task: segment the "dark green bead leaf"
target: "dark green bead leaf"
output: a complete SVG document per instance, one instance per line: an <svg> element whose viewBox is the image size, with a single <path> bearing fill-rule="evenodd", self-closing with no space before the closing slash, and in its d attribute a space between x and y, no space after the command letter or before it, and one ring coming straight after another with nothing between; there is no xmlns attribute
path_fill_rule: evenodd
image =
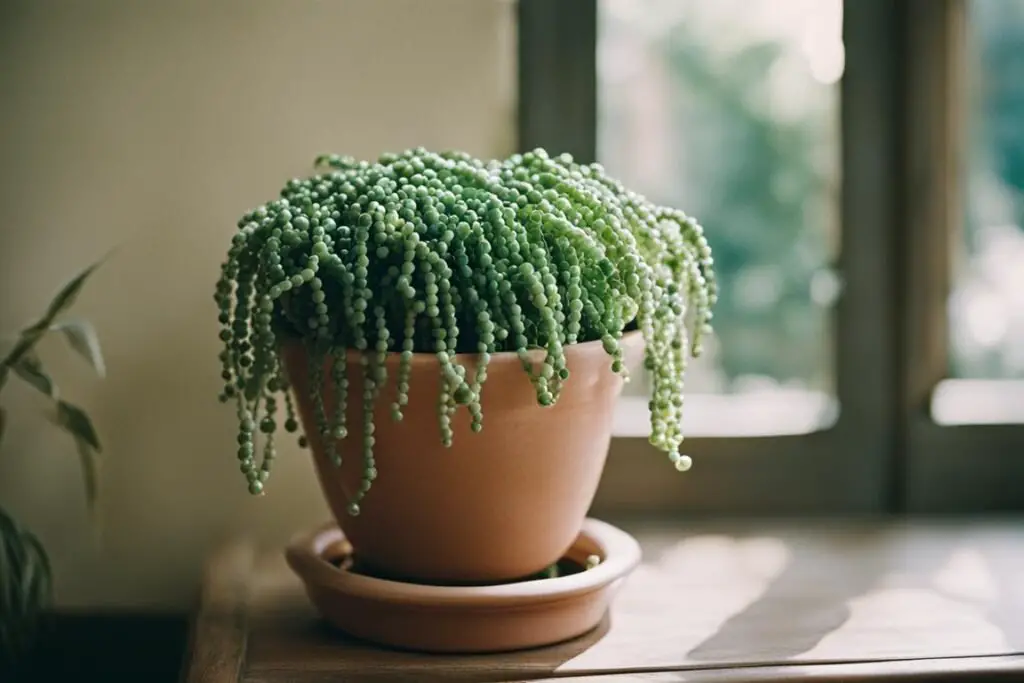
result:
<svg viewBox="0 0 1024 683"><path fill-rule="evenodd" d="M94 450L98 452L102 450L96 432L88 415L80 408L64 401L60 400L57 405L57 416L58 424L77 439L83 441Z"/></svg>
<svg viewBox="0 0 1024 683"><path fill-rule="evenodd" d="M247 382L244 390L244 394L247 400L252 401L258 397L262 388L259 376L252 376Z"/></svg>
<svg viewBox="0 0 1024 683"><path fill-rule="evenodd" d="M55 383L42 366L41 361L34 354L29 354L22 357L14 366L15 373L23 380L42 393L50 397L56 397L58 392Z"/></svg>
<svg viewBox="0 0 1024 683"><path fill-rule="evenodd" d="M52 326L51 330L62 332L70 346L89 363L100 377L105 377L105 365L99 342L98 336L92 324L84 320L75 320L58 323Z"/></svg>

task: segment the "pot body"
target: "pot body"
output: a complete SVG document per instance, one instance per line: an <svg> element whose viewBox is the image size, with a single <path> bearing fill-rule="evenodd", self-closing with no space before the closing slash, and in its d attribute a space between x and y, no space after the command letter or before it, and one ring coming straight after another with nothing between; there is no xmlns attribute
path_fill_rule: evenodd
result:
<svg viewBox="0 0 1024 683"><path fill-rule="evenodd" d="M570 374L555 405L540 407L533 386L515 353L493 353L482 392L483 430L474 434L468 409L461 405L452 417L453 443L443 446L437 413L441 370L434 354L416 354L412 361L408 397L401 422L393 419L390 406L397 398L398 354L388 354L386 381L374 403L374 456L378 477L360 504L360 514L352 517L346 509L362 477L363 371L357 352L349 352L346 361L349 384L347 415L349 436L335 443L342 460L340 468L329 461L318 429L310 396L309 357L302 343L284 345L280 354L293 386L303 427L309 440L321 488L333 514L362 564L390 577L430 583L490 583L517 579L542 570L559 559L576 539L595 494L607 457L615 402L622 389L623 379L611 371L611 359L598 341L566 346L566 361ZM643 337L635 331L622 338L624 355L640 354ZM326 415L332 416L337 398L328 379L322 387ZM469 355L455 357L471 378L475 372L476 357ZM323 377L331 378L331 362L326 360ZM539 364L543 351L533 356Z"/></svg>

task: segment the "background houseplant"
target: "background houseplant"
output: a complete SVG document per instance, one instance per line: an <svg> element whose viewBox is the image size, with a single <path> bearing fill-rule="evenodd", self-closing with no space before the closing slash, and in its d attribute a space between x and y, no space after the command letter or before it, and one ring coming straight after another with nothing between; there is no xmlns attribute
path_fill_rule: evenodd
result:
<svg viewBox="0 0 1024 683"><path fill-rule="evenodd" d="M97 434L88 415L83 409L64 399L36 352L37 343L50 332L61 333L75 351L85 358L101 377L105 374L103 358L95 330L89 322L82 320L59 320L60 316L71 307L87 279L99 264L93 264L63 286L37 321L21 331L13 345L0 359L0 391L11 376L17 377L52 400L54 422L74 438L81 461L87 502L91 509L96 499L98 467L97 457L101 449ZM46 551L39 539L0 506L0 662L11 665L24 655L33 642L41 615L52 599L52 575ZM6 416L0 407L0 440L2 440Z"/></svg>
<svg viewBox="0 0 1024 683"><path fill-rule="evenodd" d="M527 574L551 564L575 537L595 490L607 451L612 407L626 375L624 354L643 345L644 365L652 375L651 440L680 471L690 468L690 458L679 453L683 376L688 355L698 355L716 297L710 250L698 223L680 211L652 204L605 175L600 165L579 165L567 155L551 158L543 149L487 163L460 152L439 154L416 148L372 163L331 155L316 160L325 173L288 182L279 197L242 216L214 295L221 312L223 401L235 401L239 421L238 458L252 494L262 494L276 456L274 437L280 417L287 432L300 430L291 390L294 386L304 433L299 443L312 442L323 491L361 560L389 574L432 580L499 580Z"/></svg>

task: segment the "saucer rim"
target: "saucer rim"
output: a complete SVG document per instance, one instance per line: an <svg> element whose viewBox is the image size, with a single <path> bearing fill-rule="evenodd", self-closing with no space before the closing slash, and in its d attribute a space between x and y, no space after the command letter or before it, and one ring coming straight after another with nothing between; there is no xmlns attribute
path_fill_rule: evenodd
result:
<svg viewBox="0 0 1024 683"><path fill-rule="evenodd" d="M598 591L618 582L632 572L641 561L640 545L631 535L609 523L593 518L585 518L579 534L566 554L582 550L585 555L596 554L602 558L600 564L588 570L554 578L540 578L503 584L476 586L445 586L414 584L353 573L330 562L324 554L328 548L348 541L336 522L328 522L312 530L296 534L284 549L286 562L308 588L319 592L340 593L380 603L397 604L413 604L422 608L452 606L497 608L558 601Z"/></svg>

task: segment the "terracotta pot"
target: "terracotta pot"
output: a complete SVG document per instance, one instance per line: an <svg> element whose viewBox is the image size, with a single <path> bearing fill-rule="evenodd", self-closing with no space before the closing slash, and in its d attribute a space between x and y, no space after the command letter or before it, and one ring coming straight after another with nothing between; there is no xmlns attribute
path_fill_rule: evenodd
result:
<svg viewBox="0 0 1024 683"><path fill-rule="evenodd" d="M301 342L284 345L280 353L293 384L304 429L309 438L321 487L334 515L360 562L382 575L413 581L441 583L481 583L509 581L530 575L556 562L576 539L596 491L609 447L613 409L624 382L610 370L611 360L598 341L566 347L566 363L571 374L554 406L542 407L515 353L493 354L482 393L483 430L473 433L467 408L461 406L452 419L453 445L443 447L437 416L437 400L440 384L438 362L433 354L414 355L409 386L409 402L399 423L392 420L390 407L397 394L398 354L388 354L388 379L374 405L377 477L354 518L345 510L362 474L361 432L357 429L336 444L343 459L340 469L329 462L317 432L308 383L308 355ZM362 425L362 374L357 351L347 354L349 384L348 425ZM635 331L623 337L624 354L633 355L642 350L642 336ZM336 399L329 380L323 388L326 413L331 416ZM475 355L457 356L471 378L475 370ZM326 361L324 376L330 378L330 360Z"/></svg>

